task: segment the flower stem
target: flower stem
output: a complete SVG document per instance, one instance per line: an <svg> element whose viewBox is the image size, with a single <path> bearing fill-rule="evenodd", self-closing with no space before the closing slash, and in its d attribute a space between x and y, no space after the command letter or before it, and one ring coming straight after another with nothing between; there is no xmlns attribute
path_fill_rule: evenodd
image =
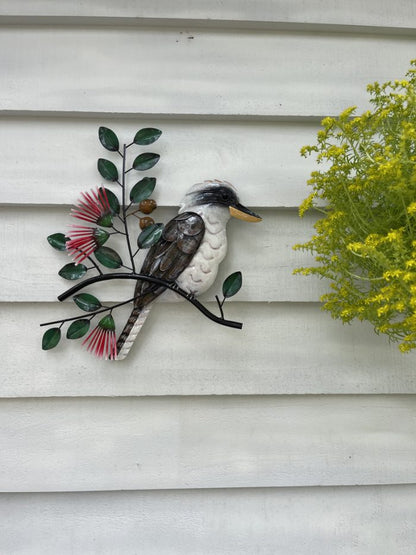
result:
<svg viewBox="0 0 416 555"><path fill-rule="evenodd" d="M128 228L127 222L127 218L126 211L127 213L126 198L126 174L129 170L126 171L126 151L128 147L124 143L123 147L122 164L122 179L121 183L122 191L122 210L123 218L122 218L125 228L126 240L132 267L132 272L135 273L135 268L134 259L131 246Z"/></svg>
<svg viewBox="0 0 416 555"><path fill-rule="evenodd" d="M221 304L221 302L216 294L215 298L219 307L222 319L223 318L224 318L223 306L225 299L225 297Z"/></svg>
<svg viewBox="0 0 416 555"><path fill-rule="evenodd" d="M103 273L99 266L97 264L92 258L90 255L86 257L93 265L93 268L87 268L90 269L96 269L100 275L103 275ZM82 250L80 249L75 249L78 251L81 253L82 253Z"/></svg>
<svg viewBox="0 0 416 555"><path fill-rule="evenodd" d="M125 235L127 234L123 231L119 230L113 225L112 224L112 229L115 231L112 233L123 234L121 235Z"/></svg>
<svg viewBox="0 0 416 555"><path fill-rule="evenodd" d="M87 256L88 260L92 263L94 267L98 272L101 276L104 275L101 269L98 265L92 258L91 256Z"/></svg>

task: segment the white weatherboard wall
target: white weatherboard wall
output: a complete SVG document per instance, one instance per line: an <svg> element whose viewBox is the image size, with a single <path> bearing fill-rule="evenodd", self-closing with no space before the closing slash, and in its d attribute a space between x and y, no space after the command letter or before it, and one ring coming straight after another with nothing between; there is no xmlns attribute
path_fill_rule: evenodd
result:
<svg viewBox="0 0 416 555"><path fill-rule="evenodd" d="M318 280L292 276L293 268L310 262L310 256L291 248L311 235L314 218L298 219L297 207L307 193L306 181L314 163L299 156L300 146L313 142L321 118L355 104L360 111L367 108L366 83L403 77L416 51L416 9L413 0L367 2L206 0L96 1L0 0L0 193L0 338L2 357L0 384L0 554L189 554L414 555L416 542L416 355L404 355L364 324L342 326L320 310L319 297L327 285ZM204 299L213 311L223 277L240 268L245 287L226 307L226 317L245 322L241 331L214 326L187 303L157 305L128 358L120 364L97 361L76 343L64 342L52 352L41 351L41 322L75 314L70 302L59 304L55 298L69 285L55 273L68 259L48 246L45 236L66 229L70 207L81 191L100 184L95 159L106 155L96 138L99 125L111 127L127 142L139 127L158 126L164 133L153 149L162 155L157 167L159 219L171 218L183 193L192 183L208 178L226 178L240 188L241 200L265 216L260 225L229 222L230 251L215 287ZM94 291L103 301L116 301L131 292L131 284L120 288L110 283Z"/></svg>

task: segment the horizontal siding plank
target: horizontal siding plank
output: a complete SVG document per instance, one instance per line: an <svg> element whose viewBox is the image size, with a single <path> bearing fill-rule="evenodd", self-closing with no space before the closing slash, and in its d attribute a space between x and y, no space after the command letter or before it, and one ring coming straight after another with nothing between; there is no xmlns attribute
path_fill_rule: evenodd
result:
<svg viewBox="0 0 416 555"><path fill-rule="evenodd" d="M228 230L229 251L226 259L222 264L216 284L203 298L213 300L215 295L221 291L221 283L226 276L238 270L243 272L244 286L235 299L241 301L317 301L327 285L316 277L307 278L291 275L295 267L311 263L313 258L307 253L293 250L292 246L309 238L312 234L313 217L299 218L296 210L272 210L262 209L261 214L264 218L261 223L251 224L231 219ZM3 272L0 278L0 301L55 301L57 296L74 284L58 276L56 272L71 260L66 254L52 249L46 241L47 236L56 232L65 232L77 221L69 216L70 208L40 208L4 207L0 209L0 233L1 243L6 246L0 252L0 263L3 268L9 268L13 259L13 270ZM131 282L112 281L91 286L103 300L120 302L131 297L133 288ZM157 221L166 222L177 213L177 209L161 209L153 214ZM123 259L127 261L124 242L122 236L109 240L108 245L118 246ZM15 257L15 252L24 253L24 256ZM80 196L74 193L74 201Z"/></svg>
<svg viewBox="0 0 416 555"><path fill-rule="evenodd" d="M340 485L368 485L414 483L416 478L416 405L414 396L358 396L228 397L112 399L94 398L84 399L0 400L0 441L3 446L0 479L0 490L12 492L155 489Z"/></svg>
<svg viewBox="0 0 416 555"><path fill-rule="evenodd" d="M345 394L416 393L415 356L401 354L396 346L373 332L370 326L360 323L344 326L321 311L318 304L284 303L233 303L225 307L226 317L244 322L242 331L217 326L203 317L187 303L157 305L153 310L128 357L119 362L104 362L93 357L77 342L64 339L54 351L42 351L40 345L44 328L37 327L38 323L76 315L77 309L68 304L1 304L0 342L3 346L0 397L104 396L278 394ZM119 327L127 320L127 312L113 312ZM209 309L216 311L215 303L209 303Z"/></svg>
<svg viewBox="0 0 416 555"><path fill-rule="evenodd" d="M306 182L315 165L312 159L305 160L298 154L302 145L315 143L318 122L233 122L153 119L132 117L128 119L90 118L25 118L1 117L0 151L8 162L2 166L1 204L69 204L75 200L81 189L99 185L103 181L97 170L97 158L104 157L112 160L120 167L120 158L102 148L97 135L99 126L104 125L114 130L122 141L130 143L137 129L148 126L160 128L164 133L151 150L161 154L161 161L150 173L158 178L157 197L160 205L176 206L185 191L194 183L213 178L226 179L237 186L246 204L273 207L297 207L308 192ZM130 161L144 149L132 147ZM127 175L132 186L140 174ZM72 163L68 172L68 160Z"/></svg>
<svg viewBox="0 0 416 555"><path fill-rule="evenodd" d="M194 28L186 32L173 28L88 28L4 26L0 34L0 59L4 85L0 92L0 104L3 111L29 110L34 111L101 113L181 114L273 116L318 116L337 113L354 103L361 109L368 106L365 87L368 82L399 78L406 72L416 41L411 37L273 32L227 31Z"/></svg>
<svg viewBox="0 0 416 555"><path fill-rule="evenodd" d="M121 550L124 555L142 553L148 555L176 554L187 555L217 554L240 555L283 553L334 555L358 555L398 553L402 555L413 555L416 542L416 528L414 518L416 507L416 486L399 486L230 490L74 493L64 494L0 494L0 510L2 514L0 552L11 554L42 555L70 554L113 555Z"/></svg>
<svg viewBox="0 0 416 555"><path fill-rule="evenodd" d="M35 3L30 0L0 0L0 17L10 16L29 17L38 16L54 16L70 20L75 17L117 20L121 18L137 20L158 19L172 21L184 19L190 21L194 20L204 22L211 25L215 22L226 22L230 24L241 25L266 23L270 26L278 24L294 24L298 23L315 25L322 24L354 26L416 28L416 10L412 0L402 0L393 6L389 0L369 0L364 4L358 0L350 0L347 4L335 3L330 0L292 0L288 2L264 0L253 2L246 0L228 0L217 2L177 0L174 5L168 0L136 0L115 4L109 0L89 0L89 2L51 2L47 0L39 0Z"/></svg>

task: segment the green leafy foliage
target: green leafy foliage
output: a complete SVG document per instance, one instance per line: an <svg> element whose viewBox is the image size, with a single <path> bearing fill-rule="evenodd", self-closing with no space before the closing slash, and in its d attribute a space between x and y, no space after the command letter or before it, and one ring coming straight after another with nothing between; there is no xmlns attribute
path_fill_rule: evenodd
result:
<svg viewBox="0 0 416 555"><path fill-rule="evenodd" d="M108 247L102 246L95 251L94 254L98 261L104 266L111 269L116 269L122 267L122 261L120 257L116 251Z"/></svg>
<svg viewBox="0 0 416 555"><path fill-rule="evenodd" d="M132 202L137 204L146 199L150 197L154 190L156 185L156 178L152 177L145 177L135 184L131 190L130 195L130 199Z"/></svg>
<svg viewBox="0 0 416 555"><path fill-rule="evenodd" d="M66 249L66 245L67 237L62 233L56 233L47 237L47 239L50 245L55 249L61 251L65 251Z"/></svg>
<svg viewBox="0 0 416 555"><path fill-rule="evenodd" d="M88 312L93 312L101 308L102 306L101 302L94 296L90 294L86 293L80 293L82 294L74 295L73 300L78 307L82 310Z"/></svg>
<svg viewBox="0 0 416 555"><path fill-rule="evenodd" d="M106 127L100 126L98 133L99 139L101 143L107 150L112 151L119 151L119 141L115 133L110 129Z"/></svg>
<svg viewBox="0 0 416 555"><path fill-rule="evenodd" d="M139 248L147 249L154 245L160 238L163 232L163 224L159 223L155 223L148 226L139 234L137 242Z"/></svg>
<svg viewBox="0 0 416 555"><path fill-rule="evenodd" d="M348 323L355 318L371 322L377 333L386 333L390 339L400 342L399 348L404 351L416 348L416 77L416 63L413 62L405 80L369 85L371 109L357 116L354 108L347 109L336 118L328 117L324 119L315 145L304 147L301 152L304 156L315 154L318 164L324 164L324 168L313 172L308 183L314 189L300 207L300 214L315 208L322 217L315 223L315 233L310 240L294 247L309 251L315 255L316 266L298 268L295 273L312 274L330 279L331 291L321 297L325 307L333 317Z"/></svg>
<svg viewBox="0 0 416 555"><path fill-rule="evenodd" d="M160 155L153 153L142 153L136 157L133 163L133 169L140 171L145 171L150 169L154 167L160 159Z"/></svg>
<svg viewBox="0 0 416 555"><path fill-rule="evenodd" d="M68 263L63 267L59 270L58 274L65 279L70 280L76 280L81 278L85 275L87 271L87 267L83 264Z"/></svg>
<svg viewBox="0 0 416 555"><path fill-rule="evenodd" d="M109 181L113 182L118 180L118 172L117 168L114 163L107 159L99 158L97 164L97 168L101 176L105 179Z"/></svg>
<svg viewBox="0 0 416 555"><path fill-rule="evenodd" d="M229 298L235 295L240 289L242 285L242 275L240 271L237 271L226 278L223 283L222 290L224 298Z"/></svg>
<svg viewBox="0 0 416 555"><path fill-rule="evenodd" d="M148 145L154 143L161 135L163 131L153 128L143 128L137 132L134 138L134 143L138 145Z"/></svg>
<svg viewBox="0 0 416 555"><path fill-rule="evenodd" d="M57 346L61 338L61 329L57 327L53 328L51 328L47 330L44 334L42 338L42 349L45 350L49 350Z"/></svg>
<svg viewBox="0 0 416 555"><path fill-rule="evenodd" d="M77 339L82 337L89 331L90 325L90 320L86 319L80 319L72 322L68 328L66 335L67 339Z"/></svg>

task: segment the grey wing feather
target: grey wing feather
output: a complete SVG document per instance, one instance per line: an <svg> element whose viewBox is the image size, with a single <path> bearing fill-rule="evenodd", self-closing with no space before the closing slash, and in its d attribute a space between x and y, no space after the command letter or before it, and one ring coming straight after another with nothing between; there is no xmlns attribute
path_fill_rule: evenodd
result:
<svg viewBox="0 0 416 555"><path fill-rule="evenodd" d="M140 273L174 282L190 263L201 243L205 230L204 222L200 216L191 212L186 212L175 217L166 225L159 241L151 247L143 263ZM145 307L165 291L165 287L139 280L136 285L134 307L128 320L117 341L117 352L120 359L125 358L133 342L145 320L149 311Z"/></svg>
<svg viewBox="0 0 416 555"><path fill-rule="evenodd" d="M140 273L169 281L174 282L190 263L201 243L205 230L204 220L198 214L191 212L185 212L175 217L167 223L160 239L155 245L151 247L143 263ZM135 306L143 307L162 293L167 288L155 284L151 284L143 281L136 284L135 297L140 296L135 302Z"/></svg>

